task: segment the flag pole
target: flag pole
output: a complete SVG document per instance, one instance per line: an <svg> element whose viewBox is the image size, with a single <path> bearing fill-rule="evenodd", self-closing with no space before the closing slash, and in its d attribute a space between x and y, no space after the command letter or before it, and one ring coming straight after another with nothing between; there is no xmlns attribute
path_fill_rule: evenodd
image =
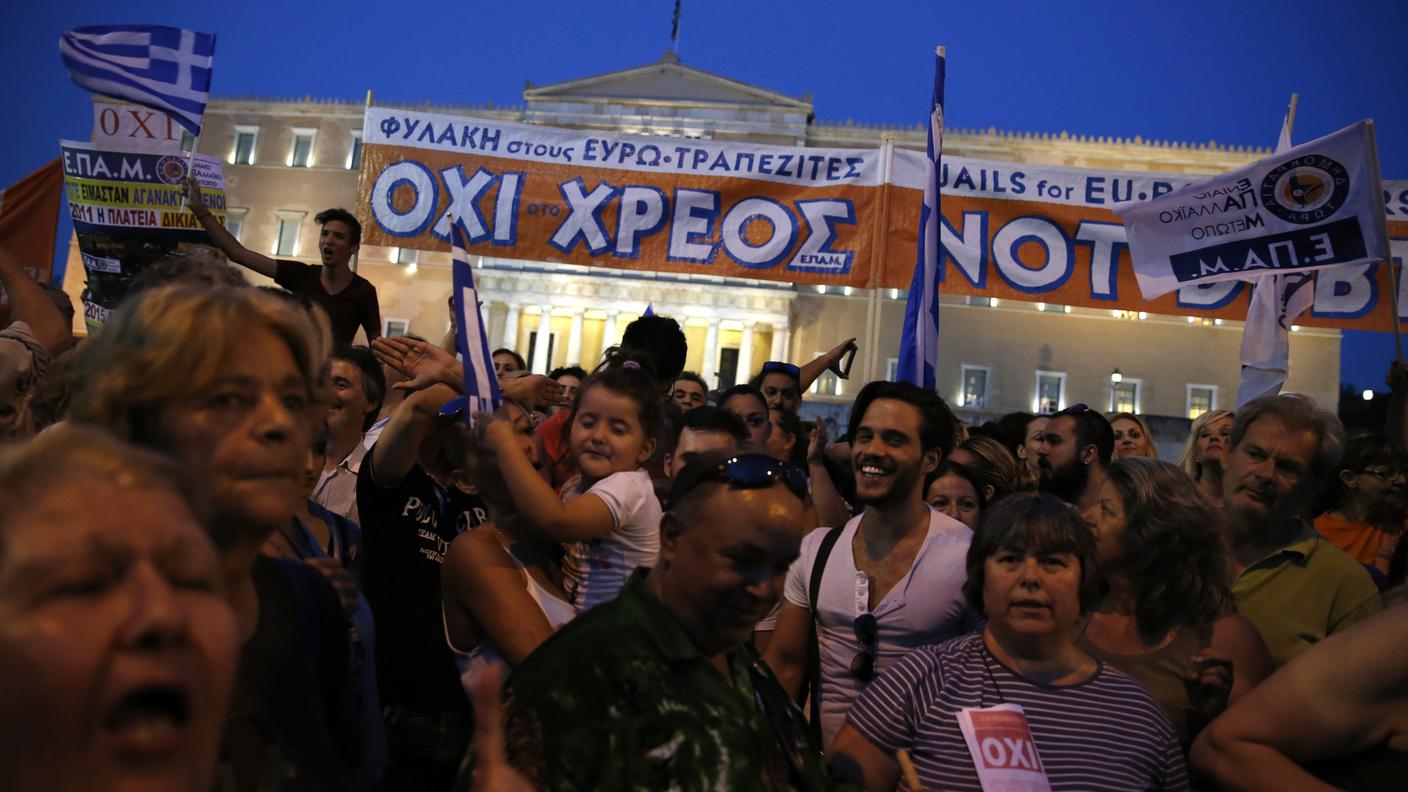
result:
<svg viewBox="0 0 1408 792"><path fill-rule="evenodd" d="M1383 241L1382 257L1390 272L1389 297L1386 301L1390 307L1395 349L1395 362L1403 363L1403 355L1400 322L1399 299L1401 268L1394 260L1386 226L1386 217L1381 213L1378 217L1379 236ZM1381 169L1378 152L1374 121L1370 119L1366 122L1369 138L1369 149L1372 160L1372 167L1378 195L1383 194Z"/></svg>

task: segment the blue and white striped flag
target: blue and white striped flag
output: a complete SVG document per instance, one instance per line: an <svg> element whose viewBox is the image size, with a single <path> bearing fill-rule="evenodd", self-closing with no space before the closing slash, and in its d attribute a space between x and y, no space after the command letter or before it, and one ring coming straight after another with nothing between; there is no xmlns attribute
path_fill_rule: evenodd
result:
<svg viewBox="0 0 1408 792"><path fill-rule="evenodd" d="M215 40L213 34L153 25L117 25L74 28L59 39L60 54L74 82L92 92L144 105L166 113L194 135L199 135L203 113L209 96Z"/></svg>
<svg viewBox="0 0 1408 792"><path fill-rule="evenodd" d="M928 169L920 218L916 264L908 294L898 360L897 378L930 390L935 389L939 328L938 278L941 264L939 166L941 156L944 121L945 56L942 47L936 51L935 76L928 137Z"/></svg>
<svg viewBox="0 0 1408 792"><path fill-rule="evenodd" d="M502 394L492 363L488 341L466 248L468 236L461 222L457 221L452 226L452 256L455 311L458 317L456 345L463 359L463 378L464 392L467 402L465 413L467 425L473 428L473 417L476 412L494 412L502 403Z"/></svg>

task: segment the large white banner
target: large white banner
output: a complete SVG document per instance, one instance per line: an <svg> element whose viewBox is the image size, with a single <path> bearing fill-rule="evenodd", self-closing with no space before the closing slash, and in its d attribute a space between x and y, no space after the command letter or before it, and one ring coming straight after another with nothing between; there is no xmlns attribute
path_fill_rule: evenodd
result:
<svg viewBox="0 0 1408 792"><path fill-rule="evenodd" d="M1332 266L1382 261L1388 249L1383 197L1371 122L1362 121L1334 133L1215 178L1179 189L1144 203L1116 209L1124 221L1136 275L1146 300L1188 285L1242 279L1264 273L1319 269Z"/></svg>

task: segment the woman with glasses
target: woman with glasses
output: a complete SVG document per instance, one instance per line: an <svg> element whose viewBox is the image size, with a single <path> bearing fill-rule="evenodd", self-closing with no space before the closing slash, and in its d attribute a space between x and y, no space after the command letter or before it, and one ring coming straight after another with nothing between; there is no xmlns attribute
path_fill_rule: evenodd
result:
<svg viewBox="0 0 1408 792"><path fill-rule="evenodd" d="M1319 516L1314 523L1315 530L1372 571L1386 574L1389 570L1389 562L1408 513L1405 502L1407 490L1403 457L1382 434L1367 434L1350 439L1330 485L1335 494L1334 507Z"/></svg>
<svg viewBox="0 0 1408 792"><path fill-rule="evenodd" d="M873 790L894 790L900 774L897 752L908 752L923 788L979 792L995 766L1032 782L1041 773L1051 789L1114 790L1188 790L1186 767L1173 728L1161 709L1135 681L1076 647L1077 624L1099 596L1094 535L1075 511L1048 493L1013 493L985 512L968 553L965 596L988 617L983 632L912 651L870 684L850 711L847 722L831 748L831 768Z"/></svg>

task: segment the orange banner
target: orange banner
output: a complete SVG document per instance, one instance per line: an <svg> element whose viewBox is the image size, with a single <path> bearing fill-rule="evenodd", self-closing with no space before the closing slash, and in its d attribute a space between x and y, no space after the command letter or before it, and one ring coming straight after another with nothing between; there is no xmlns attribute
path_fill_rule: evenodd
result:
<svg viewBox="0 0 1408 792"><path fill-rule="evenodd" d="M366 111L359 206L369 244L448 251L451 219L465 222L471 254L642 271L661 271L858 287L908 288L916 258L916 234L926 161L923 153L886 147L862 150L793 148L740 143L596 133L374 107ZM1251 288L1240 280L1187 288L1146 302L1139 291L1115 205L1152 198L1199 180L1189 176L1092 170L946 157L941 167L944 261L940 292L1127 311L1242 320L1246 313ZM1316 301L1305 325L1387 330L1392 319L1380 296L1400 293L1385 266L1373 263L1327 269L1317 274ZM1392 182L1384 192L1396 259L1408 250L1408 183Z"/></svg>

